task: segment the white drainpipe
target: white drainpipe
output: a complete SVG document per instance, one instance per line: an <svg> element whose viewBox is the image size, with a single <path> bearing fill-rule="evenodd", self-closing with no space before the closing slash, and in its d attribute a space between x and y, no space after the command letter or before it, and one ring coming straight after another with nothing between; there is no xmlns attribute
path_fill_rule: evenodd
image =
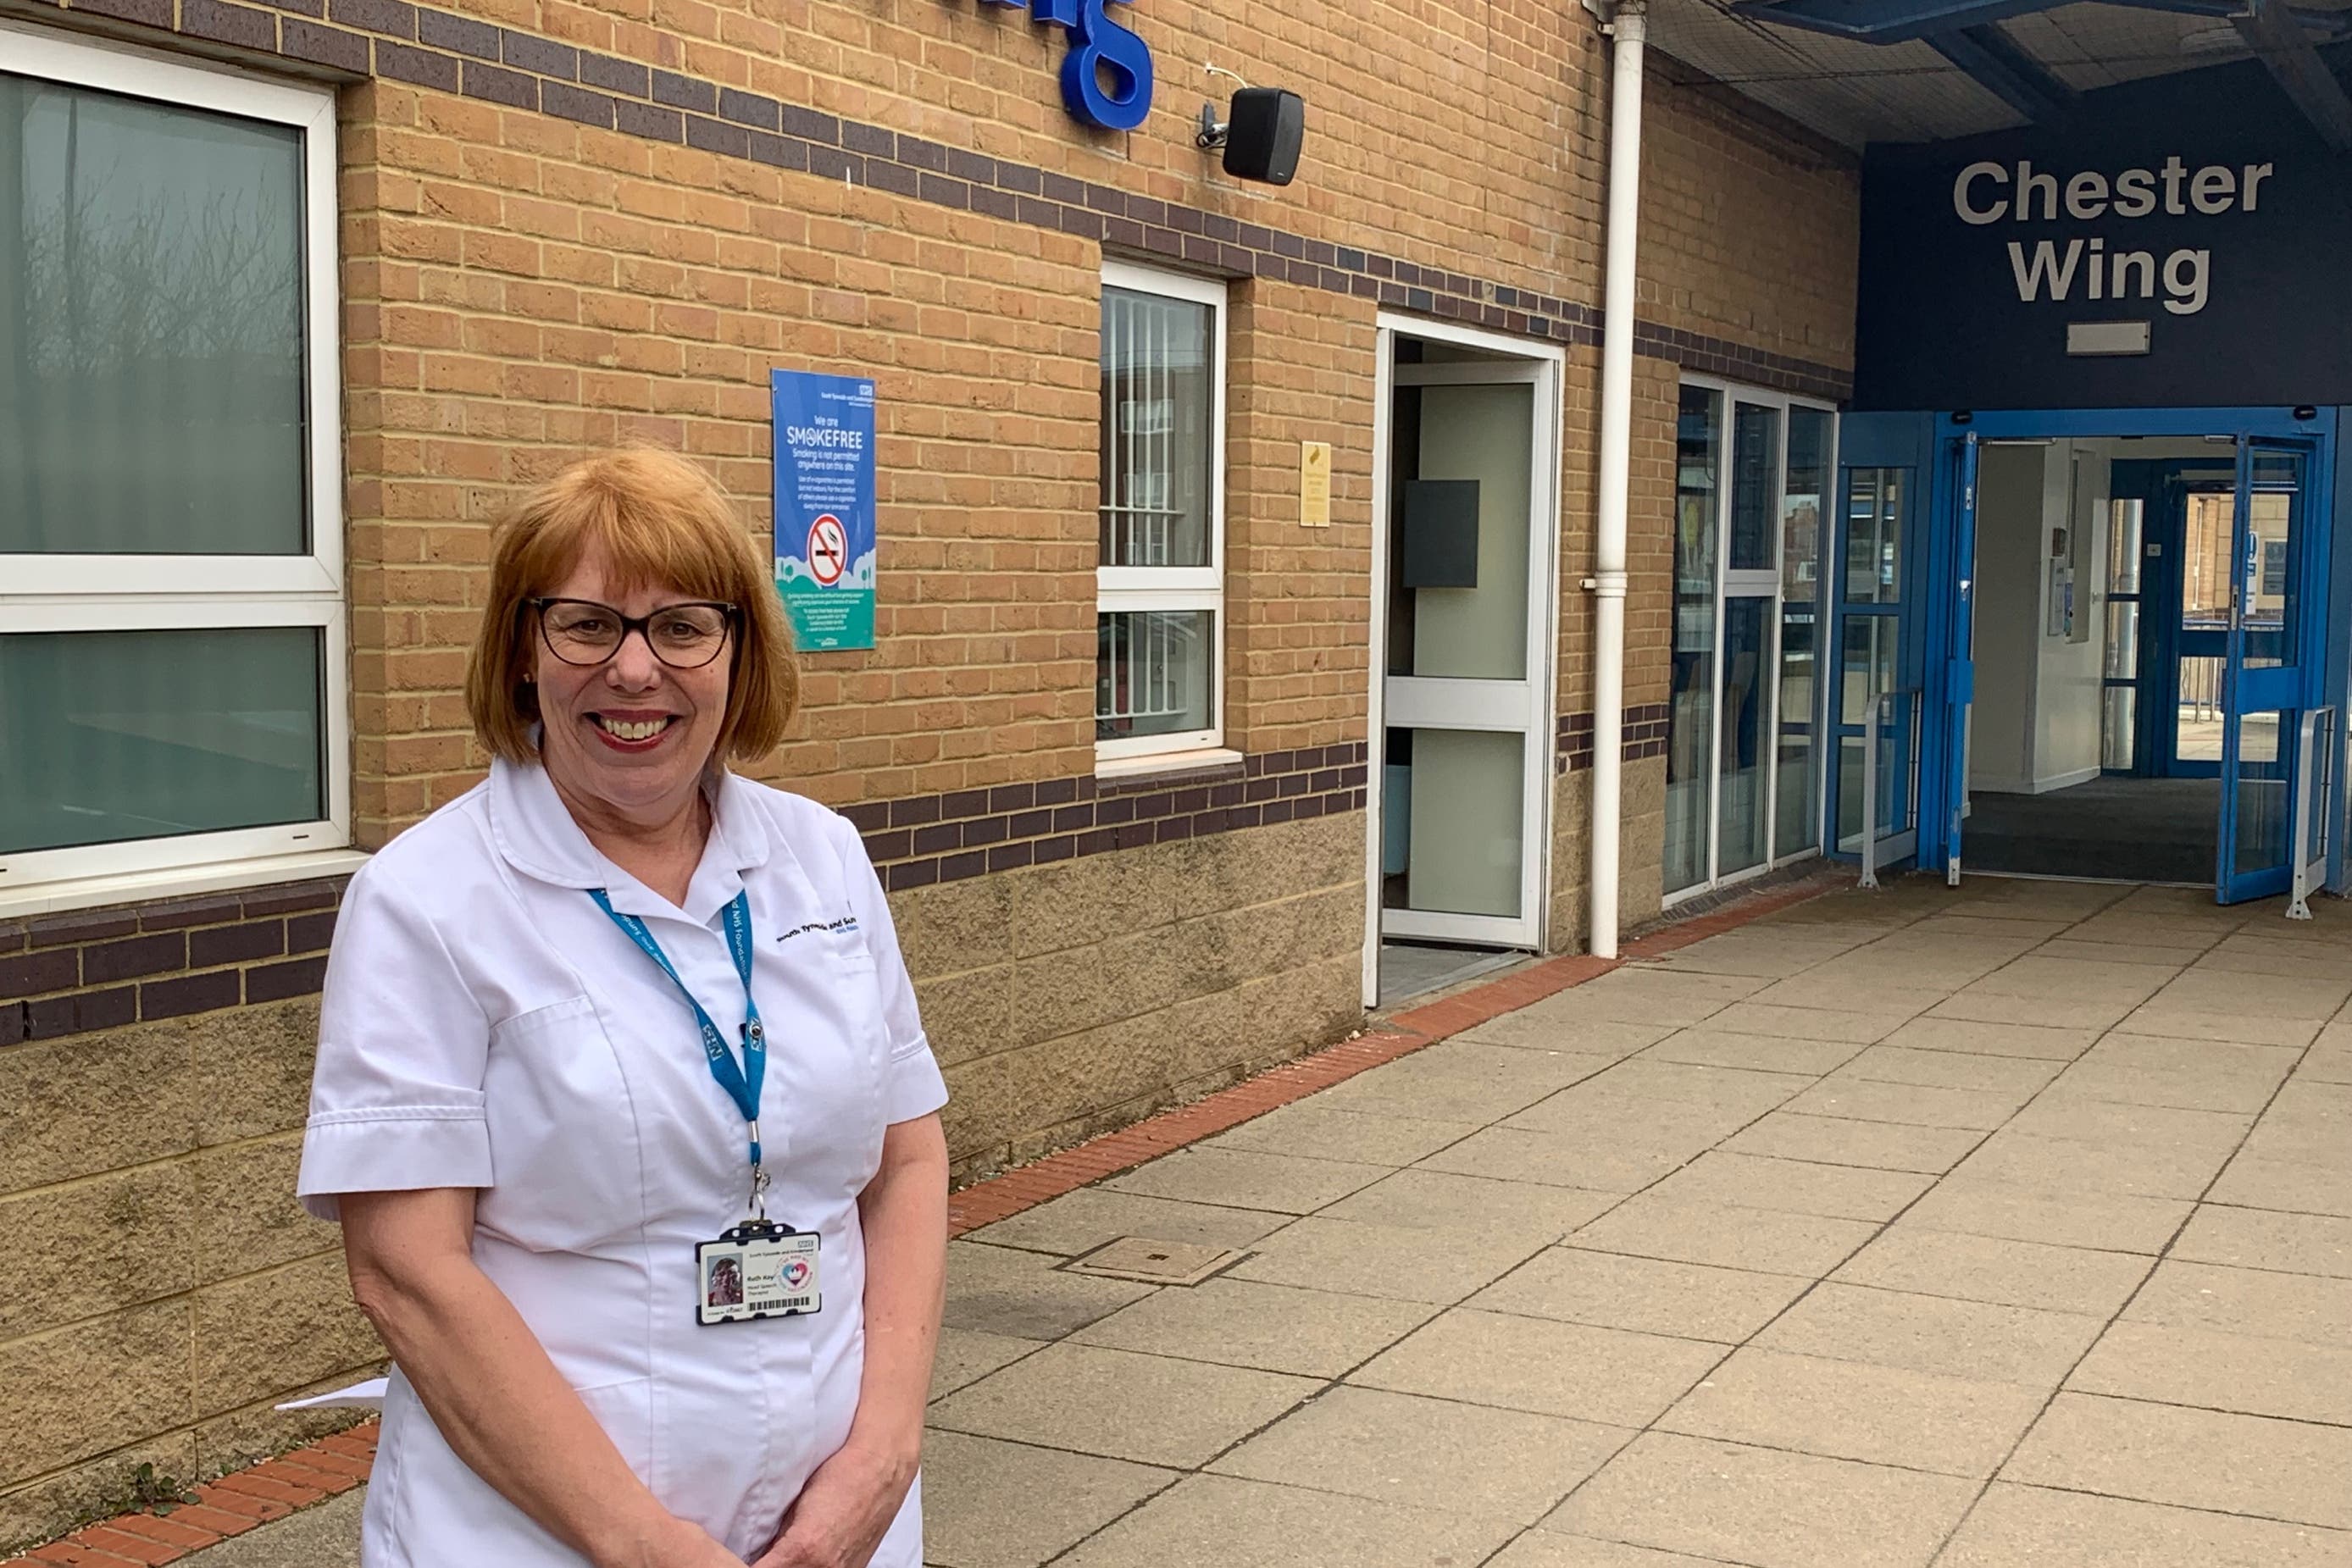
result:
<svg viewBox="0 0 2352 1568"><path fill-rule="evenodd" d="M1623 710L1623 658L1630 465L1633 349L1636 303L1636 246L1646 0L1618 0L1607 28L1614 35L1603 315L1601 444L1595 565L1596 630L1591 852L1591 952L1612 958L1618 955Z"/></svg>

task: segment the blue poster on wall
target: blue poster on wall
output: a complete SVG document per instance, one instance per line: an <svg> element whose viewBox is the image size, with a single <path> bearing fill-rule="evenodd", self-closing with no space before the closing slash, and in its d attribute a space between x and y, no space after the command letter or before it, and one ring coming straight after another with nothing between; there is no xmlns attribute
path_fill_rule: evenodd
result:
<svg viewBox="0 0 2352 1568"><path fill-rule="evenodd" d="M874 647L877 548L874 384L871 380L778 370L772 372L774 509L774 573L798 649L803 653Z"/></svg>

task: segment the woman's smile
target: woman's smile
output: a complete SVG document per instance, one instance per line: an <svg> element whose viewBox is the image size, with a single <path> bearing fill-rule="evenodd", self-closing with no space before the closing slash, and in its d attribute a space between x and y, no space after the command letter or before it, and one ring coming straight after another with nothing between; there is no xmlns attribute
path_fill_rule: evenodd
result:
<svg viewBox="0 0 2352 1568"><path fill-rule="evenodd" d="M583 716L607 745L620 751L640 753L657 747L678 722L678 716L669 713L648 713L634 710L594 710Z"/></svg>

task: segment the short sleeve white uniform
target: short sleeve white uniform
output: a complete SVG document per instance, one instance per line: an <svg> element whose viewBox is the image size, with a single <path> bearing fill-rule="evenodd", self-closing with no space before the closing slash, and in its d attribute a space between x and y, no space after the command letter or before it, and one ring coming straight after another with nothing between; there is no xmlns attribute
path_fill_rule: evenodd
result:
<svg viewBox="0 0 2352 1568"><path fill-rule="evenodd" d="M860 1390L865 1252L856 1199L877 1168L885 1126L935 1112L946 1100L878 882L853 826L819 804L725 774L713 792L714 827L682 910L618 870L593 849L540 768L497 764L488 781L401 835L352 879L331 950L299 1190L312 1214L333 1219L340 1193L450 1186L479 1187L473 1253L656 1497L747 1559L767 1545L809 1474L846 1438ZM710 1075L692 1014L672 983L585 893L604 886L616 910L642 916L696 997L732 1042L745 1012L720 915L740 891L748 892L756 953L753 982L769 1046L761 1118L771 1218L822 1235L822 1312L705 1327L696 1322L696 1249L745 1213L749 1167L741 1114ZM366 1568L578 1568L583 1561L492 1490L455 1455L395 1369L362 1532ZM919 1568L919 1485L873 1560L874 1568Z"/></svg>

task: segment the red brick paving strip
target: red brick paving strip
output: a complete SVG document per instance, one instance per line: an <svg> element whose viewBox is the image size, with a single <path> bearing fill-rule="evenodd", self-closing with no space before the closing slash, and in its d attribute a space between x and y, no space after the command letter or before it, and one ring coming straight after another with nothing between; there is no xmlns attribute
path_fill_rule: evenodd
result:
<svg viewBox="0 0 2352 1568"><path fill-rule="evenodd" d="M1843 881L1822 877L1746 899L1715 912L1680 921L1623 945L1617 961L1573 954L1539 961L1394 1016L1353 1039L1267 1071L1231 1088L967 1187L950 1197L950 1233L958 1237L1240 1124L1362 1072L1608 973L1623 963L1657 957L1824 893ZM377 1424L371 1421L197 1489L198 1501L164 1514L134 1513L91 1526L35 1550L17 1562L107 1568L162 1564L349 1489L364 1479L374 1451Z"/></svg>
<svg viewBox="0 0 2352 1568"><path fill-rule="evenodd" d="M378 1424L372 1419L288 1454L231 1474L195 1490L196 1501L163 1513L135 1512L89 1526L30 1552L16 1563L68 1564L79 1568L121 1568L167 1563L363 1482L375 1449Z"/></svg>

